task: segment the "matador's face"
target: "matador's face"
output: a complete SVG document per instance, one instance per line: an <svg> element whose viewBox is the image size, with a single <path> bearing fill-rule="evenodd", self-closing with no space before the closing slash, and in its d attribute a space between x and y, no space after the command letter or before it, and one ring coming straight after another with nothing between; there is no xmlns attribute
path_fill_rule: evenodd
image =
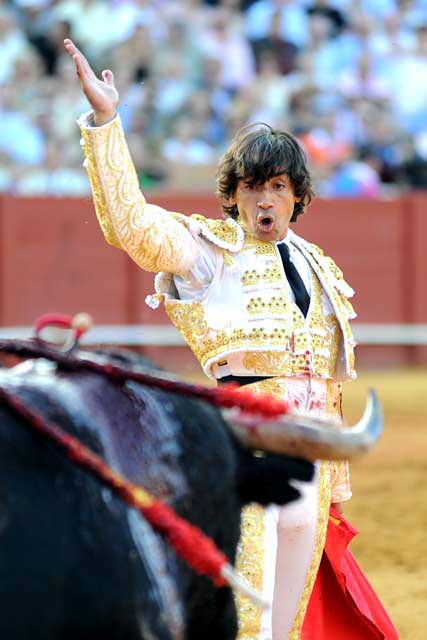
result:
<svg viewBox="0 0 427 640"><path fill-rule="evenodd" d="M236 205L239 213L238 221L246 232L260 240L269 241L276 241L283 240L286 236L293 213L295 204L298 200L295 196L292 184L287 174L282 174L274 177L262 184L251 184L250 179L239 180L235 194L230 200L231 205Z"/></svg>

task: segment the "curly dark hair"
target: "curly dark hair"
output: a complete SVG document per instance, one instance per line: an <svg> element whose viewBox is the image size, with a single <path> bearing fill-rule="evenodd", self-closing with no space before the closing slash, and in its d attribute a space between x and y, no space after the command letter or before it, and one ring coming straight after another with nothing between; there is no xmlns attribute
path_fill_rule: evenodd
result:
<svg viewBox="0 0 427 640"><path fill-rule="evenodd" d="M216 176L217 186L216 195L223 200L227 200L234 196L239 180L244 180L254 185L262 184L274 177L283 174L288 175L294 190L294 195L301 200L296 202L291 222L296 221L299 215L303 214L305 210L315 195L310 174L307 167L307 159L300 145L292 135L284 131L274 129L263 122L242 127L237 133L226 152L219 162ZM228 205L223 202L222 207L226 215L236 219L239 215L237 205Z"/></svg>

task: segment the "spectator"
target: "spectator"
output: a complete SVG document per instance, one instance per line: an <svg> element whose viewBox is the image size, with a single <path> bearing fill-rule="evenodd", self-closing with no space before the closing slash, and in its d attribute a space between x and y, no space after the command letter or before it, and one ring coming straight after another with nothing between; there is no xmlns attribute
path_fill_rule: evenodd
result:
<svg viewBox="0 0 427 640"><path fill-rule="evenodd" d="M21 163L24 165L34 165L43 161L45 155L44 140L41 132L32 119L19 109L18 105L19 99L16 90L10 85L4 85L0 90L0 151L8 154L13 161Z"/></svg>
<svg viewBox="0 0 427 640"><path fill-rule="evenodd" d="M381 182L378 170L378 161L372 150L367 147L360 151L358 159L352 159L338 164L331 178L324 183L322 187L322 195L328 197L356 197L377 198L381 193Z"/></svg>
<svg viewBox="0 0 427 640"><path fill-rule="evenodd" d="M339 89L345 97L350 99L359 98L375 101L379 100L382 101L388 99L390 92L389 88L381 76L375 69L372 56L365 50L358 57L356 68L351 70L347 69L338 77L338 85Z"/></svg>
<svg viewBox="0 0 427 640"><path fill-rule="evenodd" d="M46 146L46 156L43 164L28 170L20 176L15 185L15 194L23 196L47 195L52 196L84 196L91 192L86 172L81 166L77 167L73 167L68 161L67 157L62 150L64 146L61 140L51 138Z"/></svg>
<svg viewBox="0 0 427 640"><path fill-rule="evenodd" d="M213 162L214 156L212 148L203 140L202 135L194 131L193 121L187 117L183 116L176 121L175 128L172 136L164 141L163 151L164 155L169 162L193 165L208 164Z"/></svg>
<svg viewBox="0 0 427 640"><path fill-rule="evenodd" d="M116 31L116 22L112 17L109 3L102 0L62 0L57 5L55 12L56 19L70 24L73 35L90 57L96 60L96 58L116 42L118 38ZM94 25L96 25L96 37L94 37Z"/></svg>
<svg viewBox="0 0 427 640"><path fill-rule="evenodd" d="M258 102L258 111L253 110L252 115L252 120L268 122L274 127L280 117L287 119L289 116L291 91L289 83L286 77L281 75L276 56L269 52L265 51L260 58L259 63L259 72L252 86Z"/></svg>
<svg viewBox="0 0 427 640"><path fill-rule="evenodd" d="M178 116L184 104L190 95L194 86L185 74L182 61L174 56L173 52L170 51L168 57L164 59L163 65L158 71L155 78L156 86L156 93L157 109L162 116L169 119Z"/></svg>
<svg viewBox="0 0 427 640"><path fill-rule="evenodd" d="M392 85L394 94L393 109L397 119L405 121L405 126L411 133L416 134L425 128L427 115L427 24L418 27L416 31L416 40L413 50L400 56L394 67L394 72L392 76Z"/></svg>
<svg viewBox="0 0 427 640"><path fill-rule="evenodd" d="M0 117L0 188L16 192L18 179L31 166L37 172L52 141L77 151L75 114L88 108L75 84L72 68L62 54L62 38L71 33L80 43L99 74L104 66L118 71L122 100L120 111L124 126L135 150L144 135L140 153L140 177L154 185L166 179L168 163L162 154L185 157L185 166L203 160L215 164L226 139L232 136L237 127L258 119L292 131L304 140L318 178L323 184L349 163L352 170L360 169L358 150L368 147L376 154L381 190L396 181L396 185L423 184L427 112L427 32L425 0L18 0L0 3ZM81 171L75 152L66 160L65 167ZM185 167L179 179L185 184ZM189 132L189 118L194 128Z"/></svg>
<svg viewBox="0 0 427 640"><path fill-rule="evenodd" d="M315 173L319 179L323 178L329 174L330 167L339 165L350 158L352 153L352 148L348 141L343 138L340 130L338 112L334 111L326 114L308 131L301 133L300 138Z"/></svg>
<svg viewBox="0 0 427 640"><path fill-rule="evenodd" d="M207 57L203 61L203 65L200 79L198 83L199 88L205 91L210 97L211 108L218 118L223 119L232 99L232 91L223 86L221 68L221 64L219 60Z"/></svg>
<svg viewBox="0 0 427 640"><path fill-rule="evenodd" d="M13 13L3 6L0 6L0 55L2 63L0 66L0 85L12 79L14 64L19 57L24 57L27 53L31 51L31 47L25 35L19 28L17 20Z"/></svg>
<svg viewBox="0 0 427 640"><path fill-rule="evenodd" d="M307 7L307 12L309 16L319 15L323 16L329 20L331 24L332 30L331 32L333 37L338 36L342 31L346 23L343 13L336 7L332 6L330 0L314 0L313 4Z"/></svg>
<svg viewBox="0 0 427 640"><path fill-rule="evenodd" d="M241 30L236 31L231 29L230 12L221 9L215 16L210 27L204 35L203 42L203 46L204 52L207 57L216 59L220 62L221 68L222 86L229 90L233 91L253 81L255 76L255 62L253 54L249 44Z"/></svg>
<svg viewBox="0 0 427 640"><path fill-rule="evenodd" d="M271 27L271 23L274 15L279 11L280 19L280 36L286 41L292 43L297 47L303 47L307 44L308 18L302 0L257 0L248 9L246 15L246 32L249 39L253 41L268 37Z"/></svg>
<svg viewBox="0 0 427 640"><path fill-rule="evenodd" d="M427 152L424 156L417 148L412 137L407 137L402 143L401 147L402 161L399 170L399 182L406 187L413 189L427 189Z"/></svg>
<svg viewBox="0 0 427 640"><path fill-rule="evenodd" d="M261 38L256 39L251 42L257 62L258 74L260 67L260 62L263 55L267 53L275 57L279 71L284 75L290 73L295 67L298 50L298 47L293 43L285 39L282 34L281 21L281 13L278 8L272 15L269 28L265 36Z"/></svg>
<svg viewBox="0 0 427 640"><path fill-rule="evenodd" d="M69 22L65 20L59 20L51 24L50 28L44 30L41 35L35 36L31 40L39 52L44 62L46 73L50 75L55 75L57 71L58 62L63 55L63 43L64 39L74 37L72 33L71 26Z"/></svg>

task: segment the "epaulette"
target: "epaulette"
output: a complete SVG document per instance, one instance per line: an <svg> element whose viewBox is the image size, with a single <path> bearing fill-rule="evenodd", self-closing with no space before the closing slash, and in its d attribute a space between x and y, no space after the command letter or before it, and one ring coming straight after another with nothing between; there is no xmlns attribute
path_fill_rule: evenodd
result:
<svg viewBox="0 0 427 640"><path fill-rule="evenodd" d="M244 242L244 231L236 221L232 218L228 218L224 220L220 219L210 219L198 214L194 214L190 216L190 220L195 222L200 233L208 240L220 248L225 249L231 252L237 252L241 250Z"/></svg>

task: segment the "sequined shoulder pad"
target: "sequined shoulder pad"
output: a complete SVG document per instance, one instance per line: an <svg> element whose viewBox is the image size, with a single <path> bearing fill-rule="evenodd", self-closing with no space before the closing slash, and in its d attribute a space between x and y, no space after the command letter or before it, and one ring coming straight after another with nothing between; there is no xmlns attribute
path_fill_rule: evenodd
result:
<svg viewBox="0 0 427 640"><path fill-rule="evenodd" d="M200 233L208 240L220 248L225 249L231 252L237 252L241 250L244 242L244 234L243 230L240 226L234 219L230 218L224 220L218 219L210 219L198 214L192 214L190 220L196 223Z"/></svg>

